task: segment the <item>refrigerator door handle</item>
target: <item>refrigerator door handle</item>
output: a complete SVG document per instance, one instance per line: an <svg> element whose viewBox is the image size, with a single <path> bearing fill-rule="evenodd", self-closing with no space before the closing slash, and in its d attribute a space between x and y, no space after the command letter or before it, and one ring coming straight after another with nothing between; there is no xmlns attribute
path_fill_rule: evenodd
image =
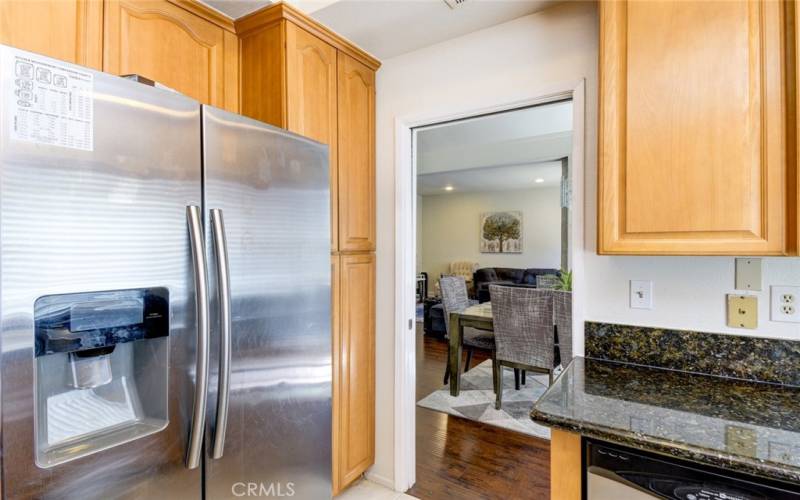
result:
<svg viewBox="0 0 800 500"><path fill-rule="evenodd" d="M216 425L212 453L212 459L220 459L223 455L228 413L228 405L230 389L231 355L231 331L232 327L229 271L227 245L223 214L222 209L213 209L210 211L213 236L213 242L216 255L216 268L218 287L220 330L221 334L220 343L220 352Z"/></svg>
<svg viewBox="0 0 800 500"><path fill-rule="evenodd" d="M193 262L193 269L195 288L197 332L195 391L190 432L185 465L189 469L195 469L200 465L207 404L209 352L209 335L208 280L204 236L200 208L192 205L186 207L187 221L189 232L189 238Z"/></svg>

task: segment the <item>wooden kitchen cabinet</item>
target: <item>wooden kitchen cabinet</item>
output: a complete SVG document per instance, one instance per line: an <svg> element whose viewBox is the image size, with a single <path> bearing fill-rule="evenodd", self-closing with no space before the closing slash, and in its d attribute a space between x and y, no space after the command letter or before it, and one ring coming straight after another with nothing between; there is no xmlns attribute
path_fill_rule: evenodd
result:
<svg viewBox="0 0 800 500"><path fill-rule="evenodd" d="M334 411L337 415L338 428L334 429L334 494L358 478L374 461L375 413L375 254L348 254L340 256L339 275L339 327L338 364L333 382L339 386L334 390L339 399L334 401Z"/></svg>
<svg viewBox="0 0 800 500"><path fill-rule="evenodd" d="M174 3L163 0L105 0L103 70L113 74L138 74L185 94L203 103L234 111L238 111L238 42L235 34L214 22L215 17L200 16Z"/></svg>
<svg viewBox="0 0 800 500"><path fill-rule="evenodd" d="M22 49L42 54L53 58L97 69L102 68L102 45L103 3L97 0L1 0L0 5L0 43Z"/></svg>
<svg viewBox="0 0 800 500"><path fill-rule="evenodd" d="M338 65L339 147L339 246L341 251L373 251L375 247L376 224L375 218L375 73L367 67L346 54L339 53Z"/></svg>
<svg viewBox="0 0 800 500"><path fill-rule="evenodd" d="M341 366L340 356L342 351L342 347L340 329L341 291L340 254L331 254L331 323L332 345L332 368L333 372L332 383L332 404L337 405L341 399L339 391L340 385L337 373ZM337 458L339 454L339 446L341 422L341 411L332 411L332 488L335 495L341 490L340 479L340 462Z"/></svg>
<svg viewBox="0 0 800 500"><path fill-rule="evenodd" d="M331 206L333 387L333 494L337 494L358 478L374 461L375 403L375 149L375 73L380 64L376 59L286 3L278 3L259 10L236 21L235 30L239 37L241 113L329 145L331 181Z"/></svg>
<svg viewBox="0 0 800 500"><path fill-rule="evenodd" d="M286 22L286 117L286 129L329 145L331 213L331 250L338 250L338 133L337 110L337 50L332 46L307 32L293 23Z"/></svg>
<svg viewBox="0 0 800 500"><path fill-rule="evenodd" d="M374 81L379 62L353 45L284 2L258 11L236 21L236 30L240 38L241 70L241 110L243 114L289 130L330 145L332 251L371 251L375 249L374 238Z"/></svg>
<svg viewBox="0 0 800 500"><path fill-rule="evenodd" d="M600 6L600 90L598 172L598 252L604 254L690 254L780 255L789 252L787 207L786 116L784 92L787 81L784 46L786 32L784 2L684 2L679 0L658 2L601 1Z"/></svg>
<svg viewBox="0 0 800 500"><path fill-rule="evenodd" d="M580 500L582 496L582 479L583 475L582 458L582 435L554 428L551 431L550 456L550 467L551 475L550 488L552 500Z"/></svg>

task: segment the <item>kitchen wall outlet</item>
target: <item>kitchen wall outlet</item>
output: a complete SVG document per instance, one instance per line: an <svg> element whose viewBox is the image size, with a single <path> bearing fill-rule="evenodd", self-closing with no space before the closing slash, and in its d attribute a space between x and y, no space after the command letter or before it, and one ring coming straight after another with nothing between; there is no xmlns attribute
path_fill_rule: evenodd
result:
<svg viewBox="0 0 800 500"><path fill-rule="evenodd" d="M771 460L787 463L791 463L792 459L792 446L784 443L769 441L768 444L768 455Z"/></svg>
<svg viewBox="0 0 800 500"><path fill-rule="evenodd" d="M726 448L729 452L746 456L755 457L757 453L757 435L756 431L746 427L731 425L727 425L725 429L725 434Z"/></svg>
<svg viewBox="0 0 800 500"><path fill-rule="evenodd" d="M758 300L756 296L746 295L727 295L727 305L728 311L727 326L735 328L740 328L755 329L758 325Z"/></svg>
<svg viewBox="0 0 800 500"><path fill-rule="evenodd" d="M653 282L644 280L630 280L630 307L638 309L653 309Z"/></svg>
<svg viewBox="0 0 800 500"><path fill-rule="evenodd" d="M800 286L771 286L770 319L777 322L793 322L800 323Z"/></svg>
<svg viewBox="0 0 800 500"><path fill-rule="evenodd" d="M762 291L762 262L760 258L735 258L735 290Z"/></svg>

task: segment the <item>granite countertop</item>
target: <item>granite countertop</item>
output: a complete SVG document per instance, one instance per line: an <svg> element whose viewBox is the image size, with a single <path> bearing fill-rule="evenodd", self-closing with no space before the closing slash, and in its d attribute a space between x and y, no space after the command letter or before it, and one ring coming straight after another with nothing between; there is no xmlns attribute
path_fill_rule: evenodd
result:
<svg viewBox="0 0 800 500"><path fill-rule="evenodd" d="M796 483L800 482L800 387L751 381L603 360L576 357L535 405L531 413L532 419L542 424L583 434L587 436L741 472Z"/></svg>

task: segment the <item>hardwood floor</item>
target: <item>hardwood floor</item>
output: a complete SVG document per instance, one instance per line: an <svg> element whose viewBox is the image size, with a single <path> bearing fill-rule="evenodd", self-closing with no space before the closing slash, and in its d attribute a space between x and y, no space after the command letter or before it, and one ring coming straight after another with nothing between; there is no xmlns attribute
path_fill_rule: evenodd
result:
<svg viewBox="0 0 800 500"><path fill-rule="evenodd" d="M416 411L416 484L406 493L422 499L550 499L549 441L485 424L418 407ZM417 400L441 387L447 355L447 343L423 336L419 322L417 328ZM476 352L473 361L473 366L488 358Z"/></svg>

